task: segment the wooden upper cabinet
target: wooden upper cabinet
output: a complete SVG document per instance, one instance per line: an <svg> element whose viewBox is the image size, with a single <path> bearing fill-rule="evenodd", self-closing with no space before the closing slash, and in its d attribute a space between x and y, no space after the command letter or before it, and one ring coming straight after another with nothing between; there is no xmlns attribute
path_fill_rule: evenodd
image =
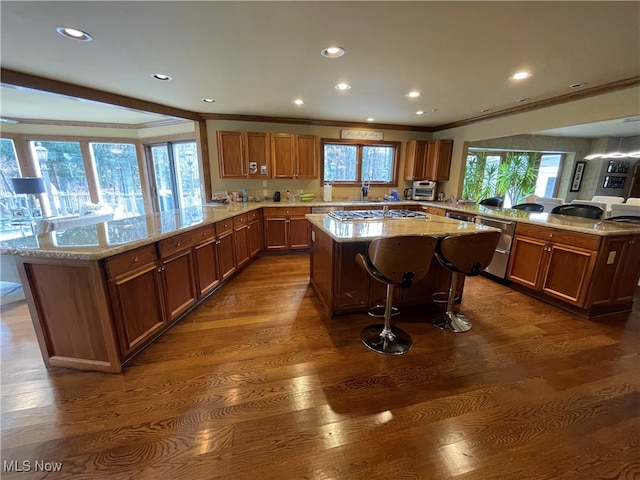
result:
<svg viewBox="0 0 640 480"><path fill-rule="evenodd" d="M296 178L308 178L310 179L318 177L318 165L319 161L318 156L318 137L313 135L296 135L297 159L297 165Z"/></svg>
<svg viewBox="0 0 640 480"><path fill-rule="evenodd" d="M441 140L431 141L417 141L415 140L407 142L405 161L405 180L420 180L447 181L449 177L453 144L453 140Z"/></svg>
<svg viewBox="0 0 640 480"><path fill-rule="evenodd" d="M271 134L271 141L272 178L317 178L318 174L318 137L313 135L277 134Z"/></svg>
<svg viewBox="0 0 640 480"><path fill-rule="evenodd" d="M261 179L271 178L270 171L270 135L266 133L252 132L243 132L244 136L244 142L245 164L247 168L247 178L263 178Z"/></svg>
<svg viewBox="0 0 640 480"><path fill-rule="evenodd" d="M269 134L257 132L217 131L217 141L220 178L270 178L270 149Z"/></svg>
<svg viewBox="0 0 640 480"><path fill-rule="evenodd" d="M410 181L426 179L426 168L428 147L429 142L425 141L418 141L415 140L407 142L405 160L405 172L404 179Z"/></svg>
<svg viewBox="0 0 640 480"><path fill-rule="evenodd" d="M448 181L449 179L453 144L453 140L439 139L440 140L430 141L427 154L426 176L428 180L441 181Z"/></svg>

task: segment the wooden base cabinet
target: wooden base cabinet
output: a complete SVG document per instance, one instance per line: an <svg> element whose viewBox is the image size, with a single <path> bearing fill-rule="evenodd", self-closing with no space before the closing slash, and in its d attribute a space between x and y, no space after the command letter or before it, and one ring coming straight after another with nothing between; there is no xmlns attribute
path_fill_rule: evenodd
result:
<svg viewBox="0 0 640 480"><path fill-rule="evenodd" d="M107 259L105 263L109 279L109 289L120 350L122 358L126 358L138 349L167 325L166 304L160 264L159 266L155 245L149 245Z"/></svg>
<svg viewBox="0 0 640 480"><path fill-rule="evenodd" d="M287 208L275 207L267 207L263 208L265 237L265 250L292 250L309 248L310 242L310 225L304 216L311 213L310 207L291 207Z"/></svg>
<svg viewBox="0 0 640 480"><path fill-rule="evenodd" d="M234 238L234 248L236 263L236 268L239 268L248 263L251 258L250 254L248 222L248 214L244 213L233 218Z"/></svg>
<svg viewBox="0 0 640 480"><path fill-rule="evenodd" d="M631 312L640 275L640 234L602 236L585 234L518 222L511 251L508 277L514 287L521 288L527 293L588 318Z"/></svg>
<svg viewBox="0 0 640 480"><path fill-rule="evenodd" d="M235 273L236 268L235 250L233 232L233 219L227 219L215 223L215 230L217 239L218 257L218 262L221 282L223 281Z"/></svg>
<svg viewBox="0 0 640 480"><path fill-rule="evenodd" d="M218 257L217 240L215 236L215 230L213 225L209 225L201 228L193 232L192 236L195 266L197 285L200 298L206 295L218 286L221 282L218 264Z"/></svg>
<svg viewBox="0 0 640 480"><path fill-rule="evenodd" d="M249 247L249 253L251 258L253 258L259 254L263 249L264 242L263 235L263 218L261 210L255 210L250 212L249 213L248 233Z"/></svg>
<svg viewBox="0 0 640 480"><path fill-rule="evenodd" d="M192 238L192 233L186 233L158 242L158 248L161 259L160 270L165 287L166 304L170 320L175 319L194 305L199 297L196 287L196 279Z"/></svg>

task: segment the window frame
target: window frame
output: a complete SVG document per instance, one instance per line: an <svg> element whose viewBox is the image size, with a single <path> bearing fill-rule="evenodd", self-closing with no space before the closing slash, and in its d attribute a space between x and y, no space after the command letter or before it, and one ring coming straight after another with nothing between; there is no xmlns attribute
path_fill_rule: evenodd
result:
<svg viewBox="0 0 640 480"><path fill-rule="evenodd" d="M356 166L357 178L353 181L331 181L330 183L335 186L360 186L363 182L362 175L363 151L364 147L391 147L393 151L392 179L388 182L364 180L366 184L377 186L398 186L398 181L399 163L401 142L397 141L356 140L321 138L321 166L320 179L324 184L325 158L325 145L342 145L357 146L357 168Z"/></svg>

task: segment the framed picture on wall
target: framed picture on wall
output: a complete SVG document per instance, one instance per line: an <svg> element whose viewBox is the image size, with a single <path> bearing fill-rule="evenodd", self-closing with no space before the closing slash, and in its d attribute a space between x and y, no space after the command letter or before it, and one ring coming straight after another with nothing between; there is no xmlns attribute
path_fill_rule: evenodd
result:
<svg viewBox="0 0 640 480"><path fill-rule="evenodd" d="M584 170L586 163L585 161L579 161L575 164L570 191L571 192L578 192L580 189L583 176Z"/></svg>

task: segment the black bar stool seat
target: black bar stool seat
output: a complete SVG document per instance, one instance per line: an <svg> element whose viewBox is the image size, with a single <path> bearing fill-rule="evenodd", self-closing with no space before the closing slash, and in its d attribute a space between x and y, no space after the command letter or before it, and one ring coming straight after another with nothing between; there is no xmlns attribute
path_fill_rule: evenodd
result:
<svg viewBox="0 0 640 480"><path fill-rule="evenodd" d="M427 274L438 241L436 237L421 235L409 235L405 236L378 238L371 241L366 256L360 253L356 255L356 262L376 280L386 284L386 295L384 315L384 324L375 324L365 327L360 334L362 342L369 348L378 353L392 355L399 355L407 352L412 347L412 340L409 334L398 327L392 327L390 323L393 307L393 294L395 288L407 288Z"/></svg>

